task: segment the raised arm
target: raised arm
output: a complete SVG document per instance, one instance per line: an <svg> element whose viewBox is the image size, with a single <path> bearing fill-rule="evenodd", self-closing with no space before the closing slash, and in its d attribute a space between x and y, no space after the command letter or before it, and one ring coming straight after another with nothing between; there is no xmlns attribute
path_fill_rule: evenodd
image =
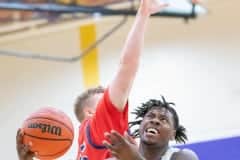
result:
<svg viewBox="0 0 240 160"><path fill-rule="evenodd" d="M122 111L123 110L129 95L130 90L132 86L133 82L139 66L141 50L143 45L144 39L144 35L146 28L147 22L151 14L155 13L159 11L167 5L165 4L160 4L158 3L154 0L142 0L136 16L135 20L129 33L122 51L119 67L117 72L112 82L110 83L109 88L109 93L110 99L115 106L116 106L118 110Z"/></svg>

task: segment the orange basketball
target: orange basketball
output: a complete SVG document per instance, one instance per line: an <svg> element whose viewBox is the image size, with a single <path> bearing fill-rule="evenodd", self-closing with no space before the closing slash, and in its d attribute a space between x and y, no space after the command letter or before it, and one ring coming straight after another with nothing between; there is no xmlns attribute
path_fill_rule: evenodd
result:
<svg viewBox="0 0 240 160"><path fill-rule="evenodd" d="M69 149L72 144L72 143L74 136L74 131L72 123L69 117L63 112L54 108L53 108L47 107L49 108L43 108L32 114L25 120L22 127L24 132L23 141L24 144L32 144L30 150L37 153L37 158L41 159L42 160L51 160L61 156Z"/></svg>

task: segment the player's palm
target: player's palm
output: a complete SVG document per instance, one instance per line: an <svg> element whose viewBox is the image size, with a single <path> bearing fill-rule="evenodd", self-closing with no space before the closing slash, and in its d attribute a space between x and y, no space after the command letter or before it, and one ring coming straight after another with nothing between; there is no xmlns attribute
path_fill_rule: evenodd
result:
<svg viewBox="0 0 240 160"><path fill-rule="evenodd" d="M109 140L109 142L105 140L103 143L110 151L112 155L112 156L116 157L117 160L144 160L144 159L138 151L138 147L136 143L128 134L129 133L125 133L125 136L119 135L121 134L115 131L111 131L111 133L105 133L105 137Z"/></svg>

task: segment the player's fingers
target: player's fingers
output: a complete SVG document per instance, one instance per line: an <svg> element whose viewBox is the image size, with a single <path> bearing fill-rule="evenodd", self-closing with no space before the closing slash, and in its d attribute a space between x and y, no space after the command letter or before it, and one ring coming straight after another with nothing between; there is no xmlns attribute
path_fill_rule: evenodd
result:
<svg viewBox="0 0 240 160"><path fill-rule="evenodd" d="M117 158L118 160L119 158L119 156L117 152L113 151L111 151L111 154L112 156Z"/></svg>
<svg viewBox="0 0 240 160"><path fill-rule="evenodd" d="M105 140L103 141L103 145L111 151L113 151L117 153L118 152L121 150L122 146L120 146L124 143L117 143L113 144L108 142Z"/></svg>
<svg viewBox="0 0 240 160"><path fill-rule="evenodd" d="M117 132L115 131L111 131L111 133L105 132L104 134L107 139L110 143L108 143L112 145L110 146L108 144L108 147L110 147L115 150L115 152L118 148L119 150L119 146L125 143L126 143L124 138Z"/></svg>
<svg viewBox="0 0 240 160"><path fill-rule="evenodd" d="M33 160L33 158L35 155L35 153L31 152L30 153L29 152L26 160Z"/></svg>
<svg viewBox="0 0 240 160"><path fill-rule="evenodd" d="M33 160L33 157L27 157L26 160Z"/></svg>
<svg viewBox="0 0 240 160"><path fill-rule="evenodd" d="M23 153L21 152L25 152L23 150L24 146L23 141L23 133L21 129L18 129L16 137L16 148L18 153L21 154Z"/></svg>
<svg viewBox="0 0 240 160"><path fill-rule="evenodd" d="M137 145L136 141L133 139L135 138L133 138L126 132L125 131L124 136L128 141L129 142L132 144Z"/></svg>
<svg viewBox="0 0 240 160"><path fill-rule="evenodd" d="M104 135L105 138L109 140L110 138L110 133L109 132L105 132Z"/></svg>
<svg viewBox="0 0 240 160"><path fill-rule="evenodd" d="M26 153L30 151L30 150L28 145L24 145L23 147L23 151Z"/></svg>
<svg viewBox="0 0 240 160"><path fill-rule="evenodd" d="M22 129L18 129L16 137L16 142L17 144L21 144L22 141L21 130Z"/></svg>
<svg viewBox="0 0 240 160"><path fill-rule="evenodd" d="M27 152L31 152L32 153L30 149L32 147L29 145L24 145L24 150Z"/></svg>
<svg viewBox="0 0 240 160"><path fill-rule="evenodd" d="M122 141L122 143L126 141L125 140L123 136L121 134L114 130L113 131L112 129L111 134L117 141L121 143Z"/></svg>
<svg viewBox="0 0 240 160"><path fill-rule="evenodd" d="M108 141L113 144L117 142L116 141L114 137L111 133L107 132L105 132L104 135L107 141Z"/></svg>
<svg viewBox="0 0 240 160"><path fill-rule="evenodd" d="M118 139L118 136L117 138L113 132L112 130L111 133L107 133L106 136L112 144L116 144L120 143L120 139Z"/></svg>
<svg viewBox="0 0 240 160"><path fill-rule="evenodd" d="M20 144L18 149L18 153L22 156L25 156L27 152L26 147L26 145L22 144Z"/></svg>
<svg viewBox="0 0 240 160"><path fill-rule="evenodd" d="M105 140L102 142L105 147L112 151L114 150L114 149L113 145L108 142Z"/></svg>

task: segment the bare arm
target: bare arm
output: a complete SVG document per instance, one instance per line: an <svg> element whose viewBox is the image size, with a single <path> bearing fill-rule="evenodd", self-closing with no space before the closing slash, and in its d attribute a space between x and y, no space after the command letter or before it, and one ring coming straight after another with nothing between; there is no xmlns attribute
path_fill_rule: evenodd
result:
<svg viewBox="0 0 240 160"><path fill-rule="evenodd" d="M117 108L117 109L121 111L124 110L125 105L136 74L139 66L141 50L143 45L144 39L144 35L146 28L147 22L151 14L158 12L158 11L166 6L166 4L157 4L155 0L141 0L141 3L137 14L135 20L129 33L122 51L119 68L112 82L110 83L109 88L109 95L112 102Z"/></svg>

